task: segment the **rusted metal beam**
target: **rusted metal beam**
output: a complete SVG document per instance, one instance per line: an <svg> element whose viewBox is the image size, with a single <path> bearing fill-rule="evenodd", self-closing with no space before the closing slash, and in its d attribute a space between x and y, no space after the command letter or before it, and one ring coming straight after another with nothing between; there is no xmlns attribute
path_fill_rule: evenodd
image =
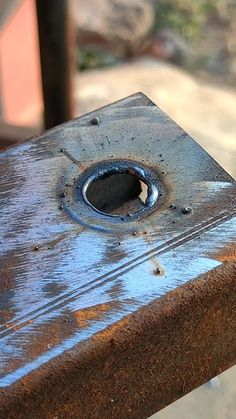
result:
<svg viewBox="0 0 236 419"><path fill-rule="evenodd" d="M69 16L69 8L67 0L36 0L38 23L38 27L40 50L42 79L44 103L44 111L45 127L50 128L66 121L72 118L72 89L73 51L72 28Z"/></svg>
<svg viewBox="0 0 236 419"><path fill-rule="evenodd" d="M236 186L234 180L192 139L142 94L137 94L51 130L41 136L0 153L1 262L0 267L1 309L0 344L1 375L0 380L0 416L6 418L88 418L145 418L234 364L236 359L236 299L235 286L236 276L235 247L236 225ZM143 184L147 185L146 197L141 199L140 188L145 196ZM106 180L114 176L115 187ZM108 202L112 193L116 204Z"/></svg>

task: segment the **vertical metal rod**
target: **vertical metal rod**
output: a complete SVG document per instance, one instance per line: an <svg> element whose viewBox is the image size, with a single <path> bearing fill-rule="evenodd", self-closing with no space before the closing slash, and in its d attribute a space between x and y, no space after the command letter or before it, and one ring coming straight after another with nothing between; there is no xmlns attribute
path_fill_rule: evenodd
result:
<svg viewBox="0 0 236 419"><path fill-rule="evenodd" d="M72 47L72 39L70 39L71 31L70 20L68 14L68 0L36 0L40 52L42 80L44 104L44 114L45 128L47 129L73 118L72 109Z"/></svg>

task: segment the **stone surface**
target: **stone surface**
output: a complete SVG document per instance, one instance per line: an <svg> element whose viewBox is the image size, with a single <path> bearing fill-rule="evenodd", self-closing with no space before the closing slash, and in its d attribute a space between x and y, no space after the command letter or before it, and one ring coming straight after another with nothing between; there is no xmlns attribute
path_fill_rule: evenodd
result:
<svg viewBox="0 0 236 419"><path fill-rule="evenodd" d="M79 74L76 82L75 93L77 104L77 114L82 114L136 92L141 91L146 94L162 109L198 141L200 145L208 151L232 176L236 177L236 143L235 139L236 127L236 92L204 83L191 76L186 72L174 66L155 60L144 59L109 69L97 70Z"/></svg>
<svg viewBox="0 0 236 419"><path fill-rule="evenodd" d="M140 55L148 56L178 64L184 65L186 61L186 57L190 55L192 51L190 47L184 39L184 37L174 32L173 30L167 29L168 30L163 30L153 36L151 36L141 48L139 52Z"/></svg>
<svg viewBox="0 0 236 419"><path fill-rule="evenodd" d="M152 28L154 23L154 14L152 5L150 0L133 0L129 2L126 0L92 0L88 1L80 0L72 0L73 8L76 25L78 29L78 35L83 39L83 45L89 42L97 44L101 41L107 42L113 45L117 51L122 54L129 54L136 50Z"/></svg>

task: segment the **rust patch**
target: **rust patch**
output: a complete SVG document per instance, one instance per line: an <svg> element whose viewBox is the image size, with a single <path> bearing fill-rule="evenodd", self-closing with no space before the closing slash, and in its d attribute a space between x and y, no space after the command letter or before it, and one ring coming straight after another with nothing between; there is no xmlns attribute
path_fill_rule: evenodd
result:
<svg viewBox="0 0 236 419"><path fill-rule="evenodd" d="M0 270L1 286L1 292L9 290L13 288L15 284L15 279L13 274L9 267L4 267L3 265L1 272Z"/></svg>
<svg viewBox="0 0 236 419"><path fill-rule="evenodd" d="M117 245L108 245L106 251L104 255L103 263L104 265L111 264L111 262L117 262L125 259L128 255L126 251L122 248L122 246L117 243Z"/></svg>
<svg viewBox="0 0 236 419"><path fill-rule="evenodd" d="M12 316L12 310L8 309L4 309L6 310L1 310L0 315L1 323L5 323L9 322L11 320ZM5 326L3 327L7 328L7 324L5 324Z"/></svg>
<svg viewBox="0 0 236 419"><path fill-rule="evenodd" d="M101 304L90 307L86 309L76 311L75 313L77 324L80 328L84 328L88 325L90 321L94 320L98 320L102 318L104 314L108 312L113 308L114 308L114 303L109 303L105 304Z"/></svg>
<svg viewBox="0 0 236 419"><path fill-rule="evenodd" d="M226 246L224 249L217 253L213 255L213 257L221 262L236 262L236 245L234 242L233 244Z"/></svg>

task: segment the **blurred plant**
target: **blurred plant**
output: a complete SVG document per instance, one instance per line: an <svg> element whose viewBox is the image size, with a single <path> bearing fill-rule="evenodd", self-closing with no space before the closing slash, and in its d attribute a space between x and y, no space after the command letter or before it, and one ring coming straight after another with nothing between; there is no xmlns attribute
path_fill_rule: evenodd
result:
<svg viewBox="0 0 236 419"><path fill-rule="evenodd" d="M82 71L90 69L99 68L110 66L113 66L119 63L120 60L115 55L110 52L97 48L90 46L92 47L85 47L82 49L76 48L76 65L79 70Z"/></svg>
<svg viewBox="0 0 236 419"><path fill-rule="evenodd" d="M169 28L175 30L189 40L195 40L201 33L202 26L211 18L227 21L232 19L231 13L236 11L236 0L199 0L195 1L191 0L153 0L156 14L155 26L154 30L159 31L165 28Z"/></svg>

